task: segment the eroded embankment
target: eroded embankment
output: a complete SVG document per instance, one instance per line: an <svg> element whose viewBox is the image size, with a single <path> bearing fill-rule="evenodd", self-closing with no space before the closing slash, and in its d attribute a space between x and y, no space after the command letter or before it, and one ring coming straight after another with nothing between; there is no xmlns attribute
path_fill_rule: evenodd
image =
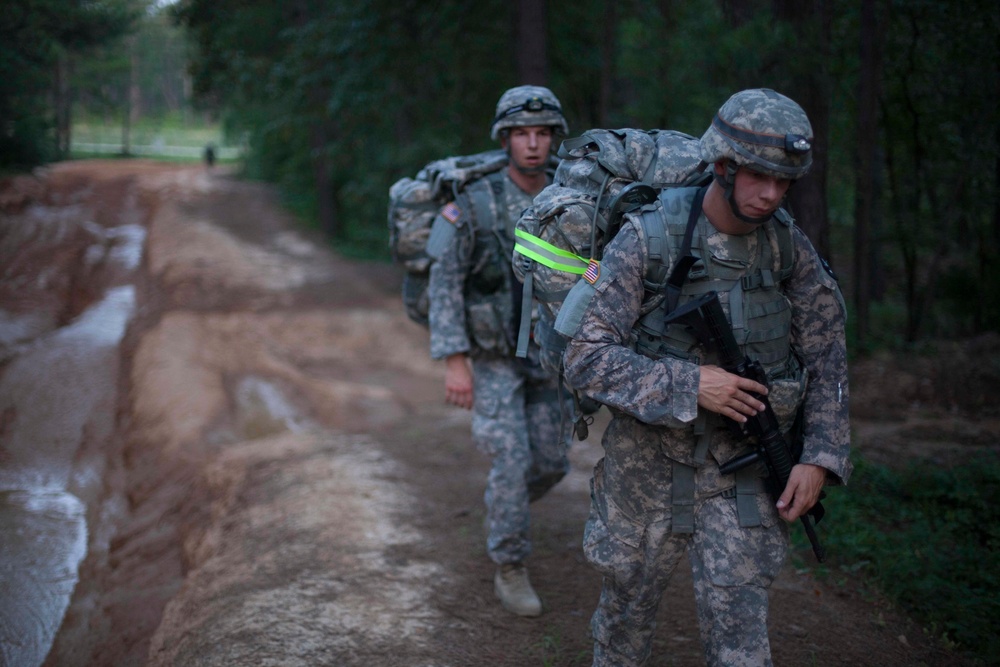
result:
<svg viewBox="0 0 1000 667"><path fill-rule="evenodd" d="M145 235L144 210L131 177L107 180L81 178L70 171L48 170L6 181L0 191L0 357L0 523L5 537L0 545L0 663L15 665L40 665L49 650L78 582L78 566L88 553L96 556L107 549L108 529L120 507L115 481L120 462L115 416L120 365L118 347L135 310L135 290L132 280L138 267ZM113 212L93 204L103 197L116 200Z"/></svg>
<svg viewBox="0 0 1000 667"><path fill-rule="evenodd" d="M315 664L362 651L367 642L419 644L423 617L432 615L419 589L433 573L423 566L385 563L384 550L420 539L413 530L392 524L393 510L413 504L402 485L385 485L384 479L398 474L370 436L355 435L405 417L422 392L405 399L372 379L391 374L439 379L423 351L422 332L386 305L371 276L363 277L297 234L263 189L194 168L159 168L115 181L113 162L102 174L119 188L103 199L94 184L68 166L52 173L77 184L71 194L54 195L52 180L41 182L45 198L75 197L81 210L111 210L112 198L129 203L146 240L141 269L129 279L136 311L123 342L108 349L116 364L104 360L112 377L105 404L90 410L109 422L103 432L90 431L88 446L107 462L95 476L100 490L87 504L93 530L74 596L46 665L189 664L194 654L206 665L258 660L270 650L288 664L290 645L301 664ZM328 572L347 568L353 576L329 578ZM249 216L255 216L250 235L239 233ZM109 218L110 236L123 231ZM275 621L288 621L276 636ZM277 642L269 650L265 630Z"/></svg>

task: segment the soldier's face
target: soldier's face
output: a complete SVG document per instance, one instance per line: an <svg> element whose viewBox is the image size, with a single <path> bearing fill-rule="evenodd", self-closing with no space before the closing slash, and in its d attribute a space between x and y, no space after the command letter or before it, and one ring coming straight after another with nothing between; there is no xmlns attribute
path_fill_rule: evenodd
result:
<svg viewBox="0 0 1000 667"><path fill-rule="evenodd" d="M503 147L508 150L511 160L517 168L524 170L533 170L543 168L547 161L553 138L552 128L545 126L512 127L507 137L502 143Z"/></svg>
<svg viewBox="0 0 1000 667"><path fill-rule="evenodd" d="M741 168L736 172L733 198L741 213L752 218L764 218L771 215L778 208L790 185L792 180L767 175L745 168Z"/></svg>

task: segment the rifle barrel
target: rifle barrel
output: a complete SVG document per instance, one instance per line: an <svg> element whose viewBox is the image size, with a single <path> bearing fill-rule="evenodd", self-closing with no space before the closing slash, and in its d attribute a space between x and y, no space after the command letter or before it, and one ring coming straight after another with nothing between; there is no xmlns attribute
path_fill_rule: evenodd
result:
<svg viewBox="0 0 1000 667"><path fill-rule="evenodd" d="M690 325L700 337L708 339L701 342L717 353L720 367L729 372L768 386L766 374L760 363L745 356L740 349L716 292L712 291L678 308L667 318L667 322L675 321ZM763 459L767 468L770 494L776 502L786 487L794 464L789 446L782 436L779 423L767 397L753 393L765 406L764 410L749 418L742 428L743 434L755 438L755 451L738 457L719 466L721 474L729 474ZM825 560L825 550L820 544L809 515L815 516L818 522L825 510L819 501L808 512L800 517L818 562Z"/></svg>

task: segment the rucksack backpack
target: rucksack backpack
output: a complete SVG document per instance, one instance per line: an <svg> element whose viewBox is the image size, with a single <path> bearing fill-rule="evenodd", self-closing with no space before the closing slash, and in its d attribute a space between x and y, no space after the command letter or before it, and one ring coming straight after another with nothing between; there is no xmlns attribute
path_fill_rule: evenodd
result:
<svg viewBox="0 0 1000 667"><path fill-rule="evenodd" d="M426 247L432 224L441 208L454 199L466 184L485 175L498 171L507 165L508 157L501 148L466 156L453 156L428 163L413 178L403 177L390 186L388 210L389 244L394 261L402 265L405 270L402 287L402 299L408 316L415 322L427 326L429 305L427 290L432 259L427 254Z"/></svg>
<svg viewBox="0 0 1000 667"><path fill-rule="evenodd" d="M558 154L562 160L556 172L553 183L536 196L532 206L523 213L515 228L516 243L513 263L515 274L523 283L521 329L518 336L518 356L525 356L531 333L529 312L538 304L539 316L534 328L534 337L542 350L542 365L552 373L561 373L561 357L567 341L552 328L563 300L587 269L592 259L600 260L605 246L617 232L624 214L654 201L663 188L704 185L711 180L711 172L700 159L700 143L697 138L677 131L626 129L611 130L593 129L580 136L563 142Z"/></svg>

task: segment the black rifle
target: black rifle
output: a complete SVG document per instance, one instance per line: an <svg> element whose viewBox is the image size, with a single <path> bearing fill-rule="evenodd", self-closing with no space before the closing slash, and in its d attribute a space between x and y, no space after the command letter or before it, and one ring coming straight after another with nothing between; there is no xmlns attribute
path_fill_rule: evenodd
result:
<svg viewBox="0 0 1000 667"><path fill-rule="evenodd" d="M712 291L675 309L666 319L666 323L676 323L688 326L703 345L717 353L720 367L728 372L767 386L766 375L760 363L745 356L740 350L716 293ZM767 485L770 495L777 501L787 484L793 464L791 449L781 433L778 421L767 397L749 392L765 405L765 409L741 424L727 419L739 436L752 439L755 450L719 466L722 474L731 474L762 459L768 471ZM824 562L825 551L819 542L809 516L813 516L818 524L826 511L818 501L808 512L800 517L818 562Z"/></svg>

